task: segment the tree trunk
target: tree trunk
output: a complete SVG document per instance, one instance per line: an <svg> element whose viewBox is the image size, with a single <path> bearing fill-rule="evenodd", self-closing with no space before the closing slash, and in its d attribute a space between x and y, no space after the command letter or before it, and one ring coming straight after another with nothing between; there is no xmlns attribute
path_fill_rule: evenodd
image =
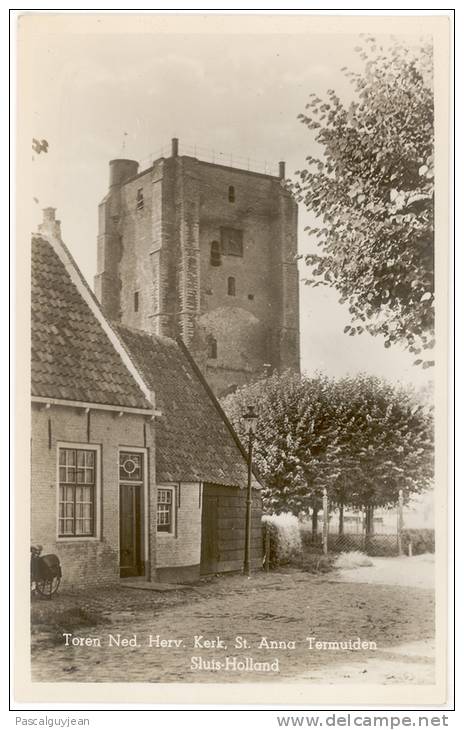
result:
<svg viewBox="0 0 464 730"><path fill-rule="evenodd" d="M328 550L328 535L329 523L328 504L328 500L327 491L325 487L323 490L323 543L323 554L327 556Z"/></svg>
<svg viewBox="0 0 464 730"><path fill-rule="evenodd" d="M373 534L373 529L374 507L371 505L366 505L366 509L365 513L366 515L365 532L365 546L366 552L369 548L370 540Z"/></svg>
<svg viewBox="0 0 464 730"><path fill-rule="evenodd" d="M318 528L318 516L319 508L315 499L314 498L312 509L312 540L314 544L317 540Z"/></svg>
<svg viewBox="0 0 464 730"><path fill-rule="evenodd" d="M339 506L339 517L338 534L343 536L344 532L344 505L342 501Z"/></svg>
<svg viewBox="0 0 464 730"><path fill-rule="evenodd" d="M372 505L368 504L366 506L366 537L370 537L374 531L374 509Z"/></svg>

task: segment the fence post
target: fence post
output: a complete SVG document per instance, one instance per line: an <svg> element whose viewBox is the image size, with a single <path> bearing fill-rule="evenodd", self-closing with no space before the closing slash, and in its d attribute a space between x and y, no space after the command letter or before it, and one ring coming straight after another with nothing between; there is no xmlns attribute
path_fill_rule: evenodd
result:
<svg viewBox="0 0 464 730"><path fill-rule="evenodd" d="M403 528L403 490L399 488L398 497L398 503L397 526L397 532L398 554L399 556L403 556L402 534Z"/></svg>
<svg viewBox="0 0 464 730"><path fill-rule="evenodd" d="M323 554L327 556L328 550L328 505L327 490L324 486L323 491Z"/></svg>
<svg viewBox="0 0 464 730"><path fill-rule="evenodd" d="M367 552L369 541L369 506L365 504L363 515L363 552Z"/></svg>
<svg viewBox="0 0 464 730"><path fill-rule="evenodd" d="M319 507L317 501L316 495L313 495L312 500L312 513L311 517L312 525L312 533L311 540L313 544L318 544L318 521Z"/></svg>
<svg viewBox="0 0 464 730"><path fill-rule="evenodd" d="M270 532L269 525L266 521L265 526L265 572L269 572L270 566Z"/></svg>

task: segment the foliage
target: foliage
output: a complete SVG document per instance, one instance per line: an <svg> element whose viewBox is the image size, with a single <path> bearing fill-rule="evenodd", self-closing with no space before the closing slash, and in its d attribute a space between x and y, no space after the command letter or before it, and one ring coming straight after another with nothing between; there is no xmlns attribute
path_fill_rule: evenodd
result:
<svg viewBox="0 0 464 730"><path fill-rule="evenodd" d="M430 486L433 475L433 422L431 410L418 402L413 391L395 386L379 378L362 374L335 380L319 374L312 377L302 377L294 373L276 374L240 389L223 401L223 405L239 435L246 441L242 416L249 404L254 403L259 413L254 450L254 462L263 482L263 502L266 512L307 512L320 497L322 488L326 488L332 504L357 507L390 505L396 503L399 489L403 489L406 497Z"/></svg>
<svg viewBox="0 0 464 730"><path fill-rule="evenodd" d="M32 138L32 151L38 155L42 153L46 154L48 153L49 145L48 141L45 139L39 140L36 138ZM39 204L39 199L35 196L33 196L33 201L37 204ZM32 161L36 161L34 155L32 157Z"/></svg>
<svg viewBox="0 0 464 730"><path fill-rule="evenodd" d="M328 536L328 548L330 552L337 553L345 552L364 551L366 541L364 533L344 533L342 536L331 532ZM396 544L396 536L395 538L395 546Z"/></svg>
<svg viewBox="0 0 464 730"><path fill-rule="evenodd" d="M271 566L287 563L302 553L302 545L297 518L294 515L287 513L276 515L264 515L262 519L263 521L263 528L269 530L270 538L270 562Z"/></svg>
<svg viewBox="0 0 464 730"><path fill-rule="evenodd" d="M47 153L48 151L49 144L48 144L47 140L43 139L39 141L38 139L34 138L32 140L32 148L35 153L39 154L42 152Z"/></svg>
<svg viewBox="0 0 464 730"><path fill-rule="evenodd" d="M299 526L300 528L300 534L302 542L304 548L313 548L314 544L314 537L311 522L306 519L302 519ZM316 544L321 547L320 541Z"/></svg>
<svg viewBox="0 0 464 730"><path fill-rule="evenodd" d="M336 446L332 451L332 465L334 469L334 478L332 484L332 498L338 504L348 504L355 507L370 506L391 506L397 502L399 488L408 496L430 487L433 477L433 420L431 410L417 402L414 391L399 386L395 386L380 378L364 375L340 379L337 390L340 407Z"/></svg>
<svg viewBox="0 0 464 730"><path fill-rule="evenodd" d="M330 417L332 400L331 396L332 382L323 376L303 381L298 374L288 372L282 375L274 374L268 378L238 390L223 401L223 405L239 435L246 442L244 425L241 417L249 403L254 403L260 412L254 449L254 462L264 484L263 500L266 511L279 513L289 511L295 515L310 507L312 497L318 486L323 487L322 473L326 464L321 458L330 444L334 414Z"/></svg>
<svg viewBox="0 0 464 730"><path fill-rule="evenodd" d="M407 529L402 532L403 551L407 552L409 543L411 544L413 556L426 553L435 553L435 533L434 529Z"/></svg>
<svg viewBox="0 0 464 730"><path fill-rule="evenodd" d="M336 553L360 551L365 552L368 556L385 557L398 557L398 542L397 535L389 534L375 534L371 535L367 538L363 533L358 534L347 534L339 535L333 534L329 535L328 544L330 551Z"/></svg>
<svg viewBox="0 0 464 730"><path fill-rule="evenodd" d="M351 322L343 330L351 336L366 331L373 335L383 335L385 348L399 342L416 355L434 346L434 279L433 206L434 196L432 47L426 43L419 48L405 47L396 42L387 50L377 46L375 38L366 37L363 46L356 49L366 66L362 73L341 69L353 86L354 100L347 106L331 88L323 100L312 94L305 114L298 117L313 133L323 152L321 158L307 157L307 168L298 171L299 181L292 186L295 195L317 219L319 226L307 229L316 238L320 253L307 253L306 262L312 269L312 277L307 280L309 285L334 287L341 294L340 303L348 303ZM415 363L428 368L434 362L420 358Z"/></svg>
<svg viewBox="0 0 464 730"><path fill-rule="evenodd" d="M335 558L331 555L317 554L313 552L304 551L302 555L296 562L299 568L303 571L316 574L327 573L332 571Z"/></svg>

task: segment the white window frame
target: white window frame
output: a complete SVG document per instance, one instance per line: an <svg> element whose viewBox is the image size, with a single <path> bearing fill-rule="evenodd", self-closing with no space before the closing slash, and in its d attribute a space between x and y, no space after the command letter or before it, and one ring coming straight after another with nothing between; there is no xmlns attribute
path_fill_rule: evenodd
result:
<svg viewBox="0 0 464 730"><path fill-rule="evenodd" d="M72 543L81 542L97 542L101 540L101 444L84 443L59 441L56 445L56 515L56 540L61 543L64 542ZM71 536L67 535L60 535L59 526L60 485L59 470L59 457L60 449L75 449L91 451L95 452L95 481L94 514L95 534L90 536L82 535Z"/></svg>
<svg viewBox="0 0 464 730"><path fill-rule="evenodd" d="M177 485L169 484L158 484L156 494L156 531L157 537L171 537L175 536L176 532L177 500ZM158 530L158 495L159 491L170 491L172 495L171 510L172 517L171 524L171 529L167 531Z"/></svg>
<svg viewBox="0 0 464 730"><path fill-rule="evenodd" d="M137 447L129 445L119 445L117 453L117 466L118 488L118 536L120 527L119 514L119 493L121 485L130 484L130 480L121 479L119 471L120 455L121 452L126 452L141 453L143 456L143 466L142 503L141 507L142 515L141 521L142 525L142 543L143 559L147 565L149 561L149 520L148 507L149 503L148 476L148 449L144 447Z"/></svg>

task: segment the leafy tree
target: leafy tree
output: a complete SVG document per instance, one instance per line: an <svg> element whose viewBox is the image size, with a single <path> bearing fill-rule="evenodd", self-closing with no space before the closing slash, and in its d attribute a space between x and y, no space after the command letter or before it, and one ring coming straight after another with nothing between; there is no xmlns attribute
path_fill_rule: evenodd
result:
<svg viewBox="0 0 464 730"><path fill-rule="evenodd" d="M298 171L299 180L292 186L295 195L317 219L318 225L307 230L316 237L320 252L306 254L306 263L313 268L307 284L332 286L341 294L340 303L348 303L351 322L344 331L352 336L364 331L384 337L385 348L399 342L416 355L434 347L434 265L433 210L434 194L432 48L426 44L416 48L407 48L396 42L386 51L368 36L357 50L366 66L361 74L341 69L353 86L354 100L348 105L342 102L334 90L328 90L326 100L311 94L306 113L298 117L312 132L321 148L321 158L307 157L307 168ZM415 362L427 368L434 363L423 356Z"/></svg>
<svg viewBox="0 0 464 730"><path fill-rule="evenodd" d="M223 401L223 406L239 434L245 437L242 415L249 403L254 403L259 412L254 455L255 464L264 482L263 499L265 511L272 512L290 511L294 514L313 510L313 529L317 527L317 514L320 509L322 488L326 488L333 505L364 508L371 523L375 506L387 506L396 503L399 489L405 490L406 497L429 487L433 476L433 424L431 410L420 403L414 391L394 386L382 379L364 374L335 380L318 374L312 377L303 377L289 372L264 379L240 389Z"/></svg>
<svg viewBox="0 0 464 730"><path fill-rule="evenodd" d="M276 374L240 389L223 400L223 406L240 436L246 441L242 415L249 403L255 403L259 413L259 417L254 450L254 463L264 482L263 501L266 512L278 512L289 511L296 515L314 506L314 500L319 498L327 468L326 454L333 439L334 413L331 419L333 381L323 376L303 380L295 373L287 372L281 375Z"/></svg>
<svg viewBox="0 0 464 730"><path fill-rule="evenodd" d="M380 378L362 374L354 377L347 377L338 381L336 399L340 406L338 424L337 448L333 465L336 475L332 484L331 494L333 502L342 507L346 505L366 509L368 533L372 528L373 511L376 506L392 506L397 502L399 490L403 489L406 498L431 486L433 478L433 420L431 408L422 403L416 392L411 389L395 386Z"/></svg>

